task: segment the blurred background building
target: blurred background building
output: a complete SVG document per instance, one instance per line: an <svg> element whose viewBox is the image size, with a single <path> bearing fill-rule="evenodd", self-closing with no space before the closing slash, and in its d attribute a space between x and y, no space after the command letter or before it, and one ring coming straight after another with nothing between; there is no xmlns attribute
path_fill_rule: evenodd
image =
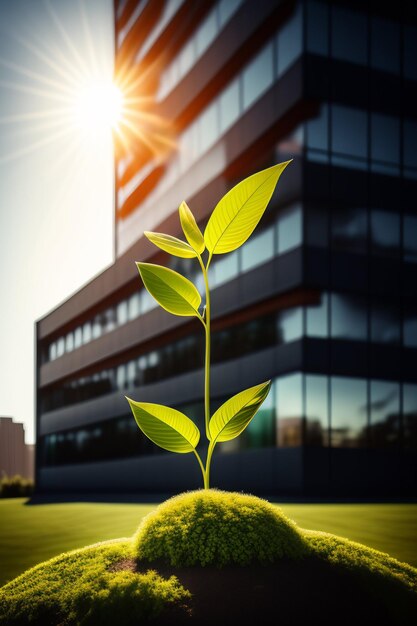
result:
<svg viewBox="0 0 417 626"><path fill-rule="evenodd" d="M417 411L417 23L414 3L221 0L118 0L115 5L116 79L137 81L139 119L136 140L116 145L115 263L37 323L37 490L177 491L200 486L199 469L193 455L166 454L140 434L124 396L175 406L202 425L204 338L197 321L169 315L143 289L134 261L168 264L202 286L197 265L190 260L168 258L141 235L146 229L181 235L177 209L185 198L203 228L218 199L243 177L292 157L257 231L239 251L215 258L209 274L213 291L212 408L236 392L270 378L274 385L261 410L241 437L217 447L212 468L212 486L270 494L379 496L415 494L416 483ZM165 120L159 130L152 113Z"/></svg>
<svg viewBox="0 0 417 626"><path fill-rule="evenodd" d="M5 476L10 477L17 475L33 480L34 476L34 444L25 444L25 433L23 424L15 422L11 417L0 417L0 479Z"/></svg>

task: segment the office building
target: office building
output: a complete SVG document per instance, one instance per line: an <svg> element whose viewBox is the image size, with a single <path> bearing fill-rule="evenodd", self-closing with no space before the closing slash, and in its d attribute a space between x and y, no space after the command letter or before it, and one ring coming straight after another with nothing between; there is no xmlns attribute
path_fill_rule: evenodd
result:
<svg viewBox="0 0 417 626"><path fill-rule="evenodd" d="M15 422L11 417L0 417L0 478L5 476L10 477L17 475L27 478L34 479L34 444L25 444L25 434L23 424Z"/></svg>
<svg viewBox="0 0 417 626"><path fill-rule="evenodd" d="M116 258L114 264L37 323L37 484L39 490L149 491L174 492L201 485L195 456L164 453L139 432L124 396L177 407L202 425L204 341L199 322L165 313L142 287L134 261L168 264L202 286L196 262L167 256L147 242L143 230L163 231L181 237L177 208L186 199L202 229L216 203L236 182L259 170L293 157L258 228L241 250L215 258L210 271L213 317L212 374L212 407L241 390L268 379L274 380L269 397L242 436L215 449L212 468L212 486L264 494L313 496L401 496L416 493L417 408L417 19L413 3L221 0L200 2L189 0L118 1L115 6L116 77L136 76L145 103L165 124L143 114L139 140L116 144Z"/></svg>

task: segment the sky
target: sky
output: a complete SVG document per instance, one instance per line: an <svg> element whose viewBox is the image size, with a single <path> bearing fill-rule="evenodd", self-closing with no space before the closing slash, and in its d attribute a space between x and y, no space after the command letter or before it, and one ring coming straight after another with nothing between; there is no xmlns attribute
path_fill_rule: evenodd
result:
<svg viewBox="0 0 417 626"><path fill-rule="evenodd" d="M0 0L0 416L8 416L24 423L27 443L34 443L34 403L35 321L54 308L111 263L113 259L114 170L110 127L105 126L91 129L82 124L79 114L80 96L90 84L111 79L113 67L113 25L112 0Z"/></svg>

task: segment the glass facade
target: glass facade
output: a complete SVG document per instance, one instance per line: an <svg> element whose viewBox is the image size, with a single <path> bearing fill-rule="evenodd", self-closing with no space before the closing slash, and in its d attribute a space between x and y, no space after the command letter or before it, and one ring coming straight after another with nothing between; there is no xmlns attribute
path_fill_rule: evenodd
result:
<svg viewBox="0 0 417 626"><path fill-rule="evenodd" d="M316 448L398 448L403 447L417 449L417 385L399 383L394 381L374 380L312 374L297 372L274 379L269 395L243 435L231 442L219 445L218 450L224 453L260 447L292 448L304 445ZM140 432L132 416L127 416L44 436L41 441L42 466L89 462L101 460L152 454L160 454L165 452L153 444ZM198 424L203 426L204 404L200 402L175 406ZM227 398L219 397L213 400L214 407L220 406ZM400 404L401 393L403 398L403 411Z"/></svg>

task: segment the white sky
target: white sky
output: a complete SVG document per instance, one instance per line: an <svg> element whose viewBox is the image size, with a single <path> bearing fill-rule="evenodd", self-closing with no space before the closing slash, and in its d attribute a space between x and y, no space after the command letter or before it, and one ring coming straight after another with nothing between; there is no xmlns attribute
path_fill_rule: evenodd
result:
<svg viewBox="0 0 417 626"><path fill-rule="evenodd" d="M112 0L0 0L0 326L0 416L9 416L24 423L27 443L34 442L34 322L112 262L113 252L113 162L110 132L92 135L73 124L71 117L72 100L85 82L96 76L111 76L113 59L113 27Z"/></svg>

